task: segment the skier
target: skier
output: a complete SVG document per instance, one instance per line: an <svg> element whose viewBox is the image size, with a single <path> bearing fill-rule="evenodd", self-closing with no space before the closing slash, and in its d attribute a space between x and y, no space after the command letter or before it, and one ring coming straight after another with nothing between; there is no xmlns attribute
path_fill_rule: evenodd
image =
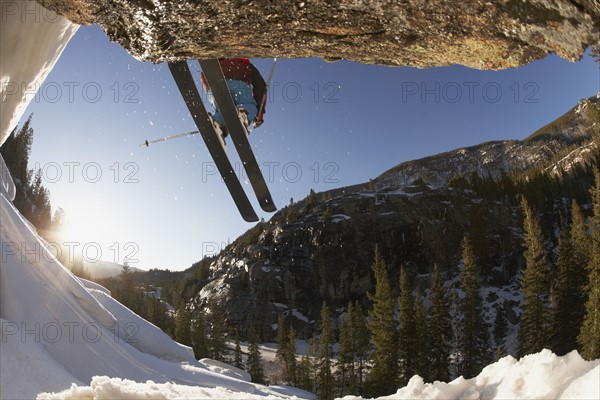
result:
<svg viewBox="0 0 600 400"><path fill-rule="evenodd" d="M255 129L262 125L266 107L266 85L264 80L260 73L248 58L220 58L219 62L228 86L228 89L237 108L241 119L249 134L249 125L251 121ZM205 78L202 72L201 77L202 84L212 108L212 117L217 126L221 131L224 139L228 134L227 129L223 118ZM262 107L258 106L262 101Z"/></svg>

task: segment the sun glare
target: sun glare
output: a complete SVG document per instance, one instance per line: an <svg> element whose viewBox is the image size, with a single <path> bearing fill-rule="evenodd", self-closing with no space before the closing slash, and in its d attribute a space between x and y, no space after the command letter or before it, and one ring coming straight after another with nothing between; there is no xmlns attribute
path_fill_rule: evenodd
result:
<svg viewBox="0 0 600 400"><path fill-rule="evenodd" d="M65 208L66 215L62 230L62 235L64 241L75 242L82 244L97 242L102 242L110 240L110 222L105 215L98 213L97 208L86 202L85 205L72 205Z"/></svg>

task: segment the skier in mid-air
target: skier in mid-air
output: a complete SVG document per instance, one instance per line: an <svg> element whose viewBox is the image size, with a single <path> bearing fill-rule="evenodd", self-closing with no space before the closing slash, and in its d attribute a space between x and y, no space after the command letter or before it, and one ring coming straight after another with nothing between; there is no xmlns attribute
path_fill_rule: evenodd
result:
<svg viewBox="0 0 600 400"><path fill-rule="evenodd" d="M213 116L206 109L186 60L168 62L169 69L198 130L165 138L163 140L195 133L200 133L210 154L242 217L249 222L255 222L259 219L239 179L235 173L226 150L224 133L230 133L238 155L262 210L268 212L276 211L276 207L247 136L250 123L256 128L262 124L268 86L260 74L248 59L206 59L198 60L203 73L202 82L213 108ZM268 77L270 83L274 69L276 59ZM146 146L152 142L147 141ZM218 125L223 123L223 128ZM229 132L225 131L225 126Z"/></svg>
<svg viewBox="0 0 600 400"><path fill-rule="evenodd" d="M265 82L259 71L256 68L247 58L220 58L219 62L231 96L235 104L238 109L238 113L248 133L251 122L255 129L262 125L266 107L266 93L267 87ZM203 73L202 72L201 77L202 84L212 108L212 118L221 132L224 139L228 134L227 129L222 115L217 105Z"/></svg>

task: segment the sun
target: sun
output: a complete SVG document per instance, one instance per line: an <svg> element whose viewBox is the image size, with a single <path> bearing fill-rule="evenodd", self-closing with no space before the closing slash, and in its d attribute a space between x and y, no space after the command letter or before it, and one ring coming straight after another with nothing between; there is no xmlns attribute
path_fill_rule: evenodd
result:
<svg viewBox="0 0 600 400"><path fill-rule="evenodd" d="M86 201L87 202L74 203L70 204L64 208L65 212L65 219L61 231L62 238L65 242L78 243L82 246L93 243L103 243L110 239L110 217L99 211L103 208L99 208Z"/></svg>

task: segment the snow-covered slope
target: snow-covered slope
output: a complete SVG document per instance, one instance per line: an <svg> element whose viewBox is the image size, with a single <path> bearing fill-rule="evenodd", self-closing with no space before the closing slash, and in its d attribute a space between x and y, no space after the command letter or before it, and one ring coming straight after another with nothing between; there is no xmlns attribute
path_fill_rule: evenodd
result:
<svg viewBox="0 0 600 400"><path fill-rule="evenodd" d="M54 391L67 389L73 383L90 384L95 376L105 376L143 382L150 380L160 383L175 382L185 385L201 387L219 387L220 391L205 391L199 388L194 397L213 395L218 398L239 391L239 397L252 398L267 396L274 398L287 397L274 390L214 372L206 365L195 360L190 348L176 343L158 328L138 316L115 300L102 288L80 280L60 264L46 247L45 243L19 213L3 193L0 197L0 235L2 264L0 270L0 312L2 337L0 374L3 398L33 398L41 391ZM2 187L12 185L3 181Z"/></svg>

